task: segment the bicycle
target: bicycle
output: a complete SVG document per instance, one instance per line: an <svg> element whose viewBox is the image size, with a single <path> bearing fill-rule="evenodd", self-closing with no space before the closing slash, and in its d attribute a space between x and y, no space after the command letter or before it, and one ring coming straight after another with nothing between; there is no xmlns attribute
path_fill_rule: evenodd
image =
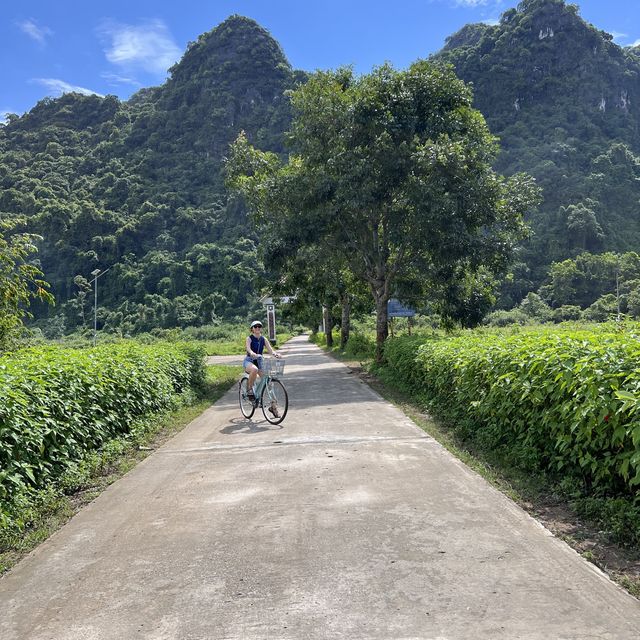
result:
<svg viewBox="0 0 640 640"><path fill-rule="evenodd" d="M279 377L283 375L285 361L281 358L263 358L263 374L255 385L255 401L250 400L248 396L248 381L249 375L245 372L239 383L238 389L240 409L245 418L250 419L259 405L266 420L272 424L280 424L287 415L288 407L288 394Z"/></svg>

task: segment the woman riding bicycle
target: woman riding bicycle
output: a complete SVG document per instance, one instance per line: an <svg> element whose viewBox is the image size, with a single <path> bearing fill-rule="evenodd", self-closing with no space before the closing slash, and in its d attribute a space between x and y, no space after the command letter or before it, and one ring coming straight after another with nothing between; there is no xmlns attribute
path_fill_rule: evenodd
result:
<svg viewBox="0 0 640 640"><path fill-rule="evenodd" d="M260 321L253 321L250 326L251 333L246 339L246 356L243 363L244 370L249 374L248 385L248 397L252 402L255 401L254 388L254 384L258 375L262 375L263 365L263 359L262 354L265 346L269 353L277 358L281 355L274 351L267 338L261 335L263 326Z"/></svg>

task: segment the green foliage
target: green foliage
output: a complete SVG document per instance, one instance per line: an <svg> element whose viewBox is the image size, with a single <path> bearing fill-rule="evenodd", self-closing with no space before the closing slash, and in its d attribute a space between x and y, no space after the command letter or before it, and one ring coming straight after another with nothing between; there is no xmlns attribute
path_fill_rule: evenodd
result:
<svg viewBox="0 0 640 640"><path fill-rule="evenodd" d="M620 312L635 318L640 318L640 256L634 252L623 254L605 253L596 255L584 251L575 258L552 264L549 273L549 281L540 288L540 295L553 306L563 308L568 307L585 309L584 314L585 319L596 322L603 322ZM554 313L554 317L563 315ZM575 308L571 313L575 315Z"/></svg>
<svg viewBox="0 0 640 640"><path fill-rule="evenodd" d="M295 112L311 111L312 118L291 128L292 106L288 92L307 80L306 74L292 70L277 42L263 28L247 18L234 15L190 45L164 85L140 90L129 101L72 94L42 100L25 116L12 116L0 130L0 212L3 218L25 217L21 231L39 235L39 266L58 304L55 311L37 301L30 307L37 319L63 315L52 327L51 335L91 325L92 300L87 285L91 271L116 265L100 281L98 328L125 336L161 328L197 326L250 315L252 300L263 283L278 279L264 272L261 261L292 256L328 217L338 223L345 211L323 205L361 193L351 208L361 211L387 197L389 226L399 237L407 228L427 233L438 219L454 220L458 206L468 213L471 201L482 205L471 181L460 179L490 161L504 175L531 174L544 189L544 203L526 214L535 234L523 245L500 293L499 308L512 308L544 282L548 266L587 251L628 252L640 246L636 207L640 197L640 102L640 58L636 49L618 47L608 35L581 20L576 7L561 0L529 0L504 13L498 25L468 25L452 36L434 61L451 63L464 83L473 83L474 95L448 71L432 71L424 107L447 115L440 120L412 110L408 96L420 88L420 63L404 73L404 87L394 86L393 74L385 66L363 79L346 70L314 75L307 91L293 93ZM309 165L291 163L286 178L290 206L313 210L313 224L279 226L270 238L260 238L248 221L243 200L226 193L222 160L241 130L275 167L284 153L285 130L293 131L292 150L297 158L312 150L321 172L309 172ZM389 295L400 296L434 280L428 291L440 299L441 313L472 326L494 300L493 284L463 259L453 270L432 265L426 280L422 268L401 268L402 247L391 233L388 259L397 271ZM320 145L305 150L303 142L314 138L333 147L336 158L320 157ZM516 177L501 184L506 196L529 184ZM472 107L477 107L501 142L501 150L489 143L484 121ZM513 235L493 243L503 259L512 250ZM575 303L586 309L609 290L577 303L545 300L554 307ZM400 202L415 208L415 220L399 219ZM640 310L640 293L629 293L630 308ZM358 94L362 98L349 113L344 101ZM269 240L269 248L259 257L258 241ZM469 134L484 142L465 147ZM308 304L303 313L312 318L318 309ZM383 109L387 96L403 96ZM336 243L339 249L354 242L353 237ZM395 144L405 155L390 154ZM403 176L414 175L401 190ZM496 193L497 183L483 182ZM273 195L282 202L284 189ZM413 162L419 171L406 173Z"/></svg>
<svg viewBox="0 0 640 640"><path fill-rule="evenodd" d="M592 322L601 323L606 322L615 318L617 311L617 303L616 296L612 294L608 294L598 299L583 312L583 318L588 321Z"/></svg>
<svg viewBox="0 0 640 640"><path fill-rule="evenodd" d="M582 314L580 306L574 305L563 305L553 310L552 315L553 322L559 323L569 321L576 321L580 319Z"/></svg>
<svg viewBox="0 0 640 640"><path fill-rule="evenodd" d="M636 331L621 333L605 328L597 331L567 330L561 332L523 331L515 335L487 334L466 334L450 339L399 338L389 341L384 354L394 376L413 388L421 390L435 412L457 427L461 434L487 448L503 452L515 464L528 471L543 471L556 478L569 477L577 479L589 494L595 496L614 495L634 500L640 481L640 430L636 419L640 408L640 348Z"/></svg>
<svg viewBox="0 0 640 640"><path fill-rule="evenodd" d="M129 434L137 419L155 412L173 407L179 395L203 387L205 374L202 348L189 344L174 345L158 343L152 346L143 346L130 341L90 349L76 350L53 347L42 347L23 350L3 359L0 371L0 526L7 517L7 512L15 496L40 489L63 474L72 465L113 438Z"/></svg>
<svg viewBox="0 0 640 640"><path fill-rule="evenodd" d="M516 242L526 233L521 216L537 199L537 188L527 176L519 175L505 180L490 168L497 147L480 113L471 107L471 89L457 79L450 67L418 61L402 72L385 65L357 78L351 69L315 73L291 95L294 116L289 137L292 152L285 164L275 154L256 151L242 135L234 144L228 167L228 184L245 196L258 222L282 229L295 229L297 242L314 246L322 253L327 246L340 256L356 280L370 289L376 310L378 355L387 333L387 303L393 292L413 291L416 296L428 295L441 303L441 311L471 324L478 323L489 303L493 274L504 268Z"/></svg>
<svg viewBox="0 0 640 640"><path fill-rule="evenodd" d="M552 315L552 311L545 301L536 293L530 292L519 305L518 309L528 317L532 321L543 323L549 321Z"/></svg>
<svg viewBox="0 0 640 640"><path fill-rule="evenodd" d="M261 284L262 269L258 260L255 234L247 222L244 206L236 199L228 200L222 177L222 158L241 129L265 150L282 151L282 136L290 118L289 102L284 93L304 76L293 72L275 40L253 21L235 15L190 45L164 86L140 91L125 103L116 98L69 94L39 102L30 112L0 127L0 211L3 217L25 217L25 230L45 238L39 243L41 267L51 285L67 331L91 325L93 299L86 285L93 269L113 267L99 282L98 328L126 335L158 327L195 326L248 314ZM46 317L50 311L43 305L33 305L36 318Z"/></svg>
<svg viewBox="0 0 640 640"><path fill-rule="evenodd" d="M53 304L53 299L48 290L49 285L41 279L42 273L38 267L28 261L29 256L37 251L35 243L39 238L31 234L23 233L10 234L19 221L5 222L0 221L0 351L10 347L20 334L24 319L30 317L28 309L31 300L39 300Z"/></svg>
<svg viewBox="0 0 640 640"><path fill-rule="evenodd" d="M155 446L158 433L162 440L165 435L185 425L205 408L224 394L241 373L241 367L207 366L203 391L197 394L197 403L193 404L195 398L189 393L180 394L188 408L181 407L176 413L172 410L135 419L126 433L109 440L97 450L86 451L79 460L70 463L59 477L39 490L32 489L16 494L11 504L7 504L8 513L0 528L0 575L24 554L38 544L84 504L143 457L147 448Z"/></svg>
<svg viewBox="0 0 640 640"><path fill-rule="evenodd" d="M370 359L374 357L376 348L375 340L373 336L357 332L353 332L348 339L344 353L349 356L356 358Z"/></svg>
<svg viewBox="0 0 640 640"><path fill-rule="evenodd" d="M629 98L640 92L640 59L634 49L619 47L610 35L589 24L580 17L577 6L561 0L528 0L506 11L497 25L468 25L448 39L445 47L436 58L453 64L459 77L474 84L474 105L483 113L492 132L501 138L501 151L495 168L507 175L520 171L532 174L544 189L544 202L528 219L534 232L520 256L529 269L506 286L515 294L505 306L512 307L527 293L541 285L548 263L573 257L580 251L632 251L640 245L640 231L637 224L637 207L640 196L640 127L640 104Z"/></svg>
<svg viewBox="0 0 640 640"><path fill-rule="evenodd" d="M484 318L483 323L490 326L497 327L503 327L511 325L524 325L530 323L531 319L523 312L519 309L513 309L508 311L504 310L497 310L490 313Z"/></svg>

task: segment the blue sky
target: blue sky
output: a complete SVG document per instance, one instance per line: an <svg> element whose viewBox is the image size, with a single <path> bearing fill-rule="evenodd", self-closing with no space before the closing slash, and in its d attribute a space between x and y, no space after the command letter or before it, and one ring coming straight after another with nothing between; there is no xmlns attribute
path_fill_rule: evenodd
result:
<svg viewBox="0 0 640 640"><path fill-rule="evenodd" d="M188 43L235 13L254 18L279 41L293 67L308 70L351 64L361 73L387 60L400 68L441 48L446 37L468 22L496 21L503 11L518 4L516 0L317 0L313 3L296 0L113 0L106 2L59 0L25 0L11 3L2 10L3 19L0 23L0 120L8 112L23 113L45 96L56 96L71 90L102 94L113 94L125 99L141 87L157 85L165 81L167 68L180 58ZM640 42L640 0L576 0L582 16L597 27L613 34L620 45Z"/></svg>

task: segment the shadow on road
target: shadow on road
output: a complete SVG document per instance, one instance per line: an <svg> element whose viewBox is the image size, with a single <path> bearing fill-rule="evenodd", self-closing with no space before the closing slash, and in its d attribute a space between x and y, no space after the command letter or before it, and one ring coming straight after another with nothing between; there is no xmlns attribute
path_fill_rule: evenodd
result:
<svg viewBox="0 0 640 640"><path fill-rule="evenodd" d="M245 434L243 435L256 434L271 431L277 431L282 429L284 425L272 425L265 420L264 424L242 417L231 419L230 424L221 429L220 432L227 435L236 435Z"/></svg>

